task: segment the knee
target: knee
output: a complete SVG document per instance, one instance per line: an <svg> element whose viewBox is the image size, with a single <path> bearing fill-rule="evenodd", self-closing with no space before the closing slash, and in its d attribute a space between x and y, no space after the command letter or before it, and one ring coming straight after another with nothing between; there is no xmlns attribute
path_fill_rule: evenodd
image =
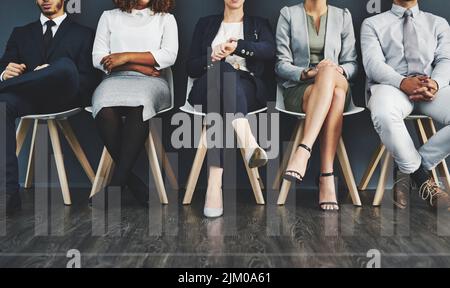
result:
<svg viewBox="0 0 450 288"><path fill-rule="evenodd" d="M63 57L58 59L52 63L49 64L52 66L57 67L63 70L66 70L71 71L74 69L76 69L76 65L75 64L71 59L66 57Z"/></svg>
<svg viewBox="0 0 450 288"><path fill-rule="evenodd" d="M334 79L334 76L336 72L336 68L331 66L327 66L318 70L318 72L316 76L316 80L325 78L326 80L331 81Z"/></svg>
<svg viewBox="0 0 450 288"><path fill-rule="evenodd" d="M371 111L371 117L374 125L376 129L381 128L385 129L389 129L394 124L403 122L403 118L400 113L398 113L394 110L389 109L388 110L386 106L384 109L376 109Z"/></svg>
<svg viewBox="0 0 450 288"><path fill-rule="evenodd" d="M58 78L61 83L64 83L65 86L74 85L72 86L77 86L79 82L79 76L77 67L71 59L67 58L60 58L52 64L51 65L50 67L52 67L54 72Z"/></svg>

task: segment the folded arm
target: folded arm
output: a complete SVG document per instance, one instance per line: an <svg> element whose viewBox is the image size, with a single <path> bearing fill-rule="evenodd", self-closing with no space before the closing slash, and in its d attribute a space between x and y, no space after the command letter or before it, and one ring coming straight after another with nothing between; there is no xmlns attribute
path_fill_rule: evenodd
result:
<svg viewBox="0 0 450 288"><path fill-rule="evenodd" d="M111 71L133 71L141 73L145 75L150 76L156 77L160 76L160 71L159 71L152 66L145 65L141 64L125 64L123 65L115 68Z"/></svg>

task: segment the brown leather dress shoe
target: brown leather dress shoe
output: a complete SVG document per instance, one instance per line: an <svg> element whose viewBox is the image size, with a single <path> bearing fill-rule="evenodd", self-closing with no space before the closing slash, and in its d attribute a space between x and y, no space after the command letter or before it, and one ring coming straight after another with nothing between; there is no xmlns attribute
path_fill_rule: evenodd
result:
<svg viewBox="0 0 450 288"><path fill-rule="evenodd" d="M437 209L443 209L448 210L450 206L450 201L448 193L443 189L434 181L433 177L430 177L430 179L423 183L419 188L419 193L420 197L428 203L430 207Z"/></svg>
<svg viewBox="0 0 450 288"><path fill-rule="evenodd" d="M395 179L393 191L393 202L396 207L400 209L404 209L407 207L408 203L408 199L411 188L411 180L410 175L401 172L397 170L395 173Z"/></svg>

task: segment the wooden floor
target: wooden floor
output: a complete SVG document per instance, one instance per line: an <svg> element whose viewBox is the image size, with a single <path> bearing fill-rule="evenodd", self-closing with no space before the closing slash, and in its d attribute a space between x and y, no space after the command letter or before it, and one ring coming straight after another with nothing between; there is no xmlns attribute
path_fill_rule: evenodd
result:
<svg viewBox="0 0 450 288"><path fill-rule="evenodd" d="M356 208L348 204L348 199L340 199L343 204L341 213L324 214L316 209L317 191L299 191L294 204L290 198L287 206L281 207L272 204L256 207L250 191L238 191L235 202L231 192L225 191L228 199L232 199L236 206L226 203L225 210L226 217L213 220L205 220L202 216L202 193L197 192L192 206L171 205L163 207L156 203L156 197L150 209L140 208L127 193L110 192L107 202L112 204L103 211L101 197L94 201L95 208L90 208L85 200L90 191L72 191L74 206L63 207L56 192L50 199L55 205L48 207L42 204L48 200L41 193L38 200L33 190L23 192L24 207L22 211L7 220L0 238L0 267L65 267L68 261L67 252L73 248L81 252L81 267L255 267L365 267L370 260L367 256L368 250L377 249L381 254L381 267L450 267L450 213L438 214L430 211L415 194L411 196L412 204L409 210L395 210L387 200L382 209L368 206ZM370 203L373 192L363 192L362 197L364 203ZM183 193L171 191L172 201L182 200Z"/></svg>

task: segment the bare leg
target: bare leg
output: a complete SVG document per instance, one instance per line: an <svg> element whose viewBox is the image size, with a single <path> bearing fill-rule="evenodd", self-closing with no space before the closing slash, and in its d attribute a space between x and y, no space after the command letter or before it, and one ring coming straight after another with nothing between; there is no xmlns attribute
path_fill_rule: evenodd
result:
<svg viewBox="0 0 450 288"><path fill-rule="evenodd" d="M334 171L334 161L338 143L342 133L343 115L347 91L340 88L335 88L332 104L320 135L321 147L320 146L321 160L321 173L330 173ZM337 202L336 195L334 177L320 177L320 183L319 188L320 192L319 199L319 203L328 202ZM337 210L339 209L338 205L326 204L321 207L326 210Z"/></svg>
<svg viewBox="0 0 450 288"><path fill-rule="evenodd" d="M337 87L347 91L348 87L348 83L344 76L337 72L335 67L325 67L320 69L315 79L315 83L308 88L305 92L303 103L303 110L306 114L304 133L304 136L301 143L312 148L323 126L330 111L335 93L334 92ZM296 171L301 175L305 175L307 164L310 157L310 153L304 149L301 148L297 150L293 159L288 165L287 170ZM291 175L295 177L297 175Z"/></svg>

